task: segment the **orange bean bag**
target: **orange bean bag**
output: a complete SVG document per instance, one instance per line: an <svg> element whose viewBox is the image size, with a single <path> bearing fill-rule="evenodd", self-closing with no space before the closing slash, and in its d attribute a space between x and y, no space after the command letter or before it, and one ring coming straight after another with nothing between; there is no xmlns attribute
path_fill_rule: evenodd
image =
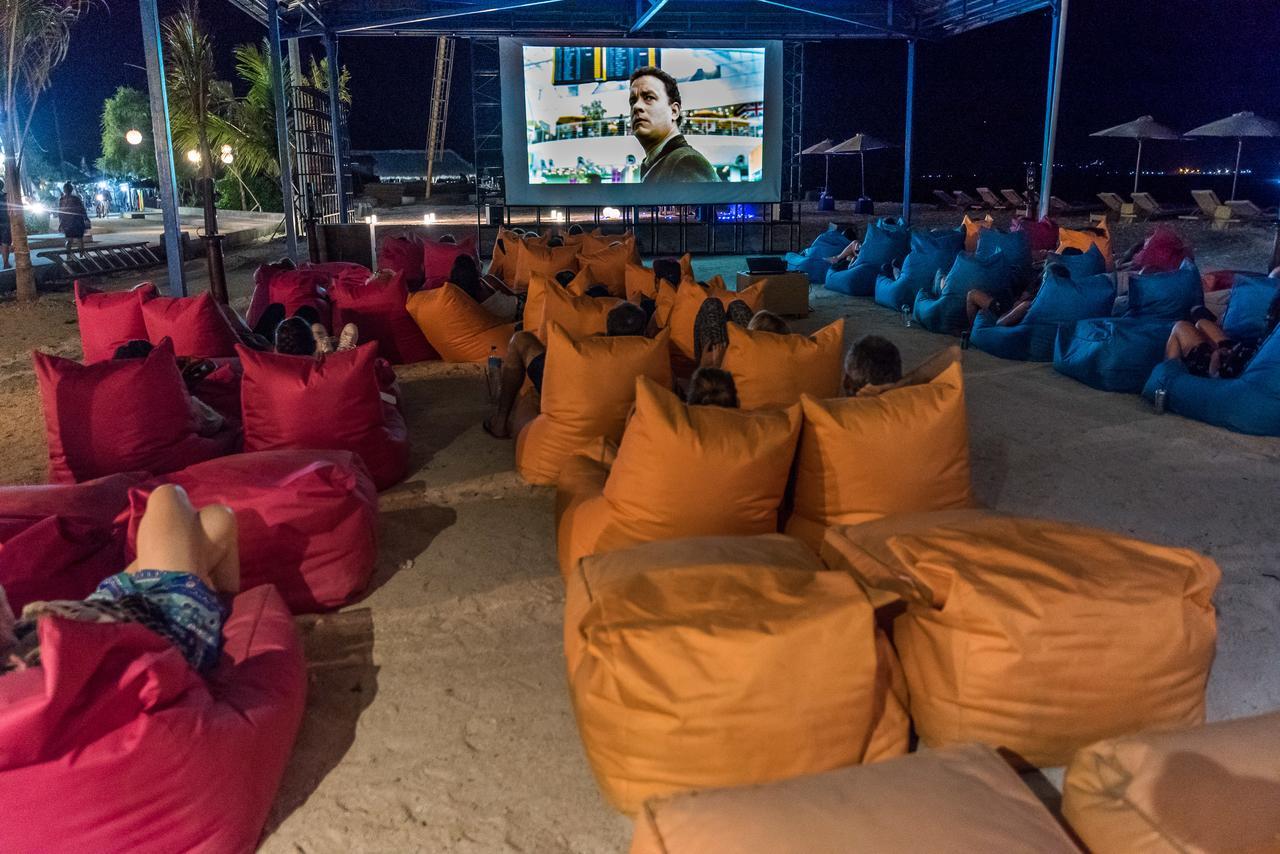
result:
<svg viewBox="0 0 1280 854"><path fill-rule="evenodd" d="M1061 254L1064 249L1071 248L1079 249L1082 253L1087 252L1090 247L1096 245L1105 260L1106 270L1110 271L1114 269L1114 263L1111 244L1111 236L1108 222L1105 219L1093 226L1104 233L1100 235L1085 231L1059 228L1059 244L1056 253Z"/></svg>
<svg viewBox="0 0 1280 854"><path fill-rule="evenodd" d="M974 740L1006 749L1033 766L1065 765L1076 750L1096 740L1154 727L1192 726L1204 721L1206 681L1214 654L1216 623L1211 597L1221 574L1215 562L1194 552L1150 544L1108 532L1068 524L967 510L900 515L864 524L829 528L821 551L829 566L853 572L878 606L900 600L906 608L893 620L893 636L910 688L912 718L922 742L931 747Z"/></svg>
<svg viewBox="0 0 1280 854"><path fill-rule="evenodd" d="M731 291L725 288L720 277L715 275L708 283L709 287L704 288L690 279L682 280L674 295L674 299L671 305L669 321L666 325L671 328L673 351L691 361L694 357L694 327L697 314L706 298L715 297L727 308L733 300L742 300L754 313L759 310L763 289L763 284L758 282L741 291Z"/></svg>
<svg viewBox="0 0 1280 854"><path fill-rule="evenodd" d="M522 241L521 237L514 232L500 227L495 241L491 263L488 272L499 277L505 283L513 283L516 272L515 264L519 251L519 245Z"/></svg>
<svg viewBox="0 0 1280 854"><path fill-rule="evenodd" d="M965 252L970 253L976 252L980 233L983 229L994 227L994 220L989 214L982 220L972 220L969 215L965 214L962 221L962 225L965 235Z"/></svg>
<svg viewBox="0 0 1280 854"><path fill-rule="evenodd" d="M800 428L800 408L747 412L708 406L686 406L673 393L644 377L637 381L635 411L623 435L612 469L606 474L598 464L576 457L565 463L558 485L557 547L562 573L568 573L579 558L650 541L709 535L754 535L777 531L777 512L784 494Z"/></svg>
<svg viewBox="0 0 1280 854"><path fill-rule="evenodd" d="M577 248L571 245L549 247L530 240L523 240L517 257L515 275L512 288L516 290L526 290L533 275L540 275L552 280L560 270L578 271Z"/></svg>
<svg viewBox="0 0 1280 854"><path fill-rule="evenodd" d="M634 239L616 242L603 247L591 247L590 251L585 250L578 255L580 272L574 283L580 285L582 289L575 292L585 293L586 288L595 285L605 285L612 296L622 297L626 296L626 267L635 260Z"/></svg>
<svg viewBox="0 0 1280 854"><path fill-rule="evenodd" d="M409 296L406 307L428 341L445 362L482 362L492 354L505 357L508 344L514 332L514 324L506 323L483 308L461 289L449 282L439 288L414 293Z"/></svg>
<svg viewBox="0 0 1280 854"><path fill-rule="evenodd" d="M819 398L834 398L840 393L842 385L844 319L840 318L810 336L744 330L732 323L728 327L729 341L721 367L733 375L741 409L782 408L795 404L806 394Z"/></svg>
<svg viewBox="0 0 1280 854"><path fill-rule="evenodd" d="M577 341L594 335L603 335L606 331L608 313L624 301L610 297L575 296L552 279L534 279L541 282L541 316L529 316L531 299L526 301L526 329L534 329L543 341L547 341L547 328L550 323L558 324L568 336ZM530 327L527 322L532 319L538 319L537 327Z"/></svg>
<svg viewBox="0 0 1280 854"><path fill-rule="evenodd" d="M797 454L792 509L785 531L817 548L828 525L856 524L896 513L957 509L973 506L969 456L969 444L961 367L955 363L929 383L896 389L877 396L822 400L807 396L802 399L805 417Z"/></svg>
<svg viewBox="0 0 1280 854"><path fill-rule="evenodd" d="M892 693L894 660L889 646L877 647L874 609L849 575L826 571L811 550L789 537L772 534L758 537L710 537L652 543L582 560L566 590L565 649L574 708L586 753L605 798L620 811L634 814L648 798L691 788L759 783L905 753L909 728L901 698ZM881 726L893 731L881 754L867 751Z"/></svg>
<svg viewBox="0 0 1280 854"><path fill-rule="evenodd" d="M1280 852L1280 711L1263 715L1218 723L1183 731L1139 734L1100 742L1078 751L1066 773L1062 813L1089 849L1102 854L1137 851L1184 852Z"/></svg>
<svg viewBox="0 0 1280 854"><path fill-rule="evenodd" d="M986 852L1009 851L1073 854L1078 850L1045 807L994 750L975 744L917 753L864 767L851 767L765 785L689 793L648 802L637 820L630 854L757 854L761 852L812 854L831 852Z"/></svg>
<svg viewBox="0 0 1280 854"><path fill-rule="evenodd" d="M640 262L631 261L626 264L624 275L625 296L630 301L637 301L641 298L655 299L657 295L657 286L654 273L651 267L646 266Z"/></svg>
<svg viewBox="0 0 1280 854"><path fill-rule="evenodd" d="M663 386L670 386L670 364L666 331L651 339L640 336L590 337L577 342L554 322L549 325L545 371L540 402L540 414L519 433L516 443L516 467L523 478L533 484L554 485L566 459L592 441L604 439L614 442L620 440L635 398L636 378L644 376Z"/></svg>

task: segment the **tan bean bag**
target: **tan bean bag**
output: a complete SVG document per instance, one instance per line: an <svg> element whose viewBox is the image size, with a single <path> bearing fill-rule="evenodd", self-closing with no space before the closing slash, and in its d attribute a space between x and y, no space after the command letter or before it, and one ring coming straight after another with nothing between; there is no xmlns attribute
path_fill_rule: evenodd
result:
<svg viewBox="0 0 1280 854"><path fill-rule="evenodd" d="M892 692L895 663L888 644L878 646L874 610L849 575L826 571L814 553L794 539L773 534L756 537L712 537L659 542L581 560L566 590L565 649L576 716L586 752L605 797L620 810L633 814L648 797L694 788L763 782L903 754L909 729L901 698Z"/></svg>
<svg viewBox="0 0 1280 854"><path fill-rule="evenodd" d="M566 270L576 272L578 268L577 255L577 248L571 245L548 247L544 243L526 239L521 242L519 252L516 259L515 280L512 284L513 290L526 290L532 277L536 275L552 279L559 271Z"/></svg>
<svg viewBox="0 0 1280 854"><path fill-rule="evenodd" d="M531 330L536 329L539 338L546 342L548 323L558 324L566 334L577 341L595 335L603 335L606 331L608 313L624 301L610 297L600 297L576 296L552 279L536 279L534 288L541 287L542 316L537 327L525 327ZM529 318L530 308L526 301L526 323Z"/></svg>
<svg viewBox="0 0 1280 854"><path fill-rule="evenodd" d="M1078 836L1097 854L1121 852L1280 852L1280 711L1264 715L1218 723L1183 731L1146 733L1099 742L1077 752L1067 772L1064 789L1063 812Z"/></svg>
<svg viewBox="0 0 1280 854"><path fill-rule="evenodd" d="M741 409L784 408L800 401L802 394L822 399L836 397L841 391L843 372L843 343L844 321L842 317L810 336L745 330L730 322L728 328L729 343L721 367L733 375Z"/></svg>
<svg viewBox="0 0 1280 854"><path fill-rule="evenodd" d="M694 792L647 802L637 821L630 854L841 854L845 852L873 852L877 854L916 854L920 852L1070 854L1078 851L1056 821L999 755L985 746L972 744L916 753L867 766L845 768L764 785Z"/></svg>
<svg viewBox="0 0 1280 854"><path fill-rule="evenodd" d="M821 551L830 568L851 571L878 606L900 600L906 607L893 621L893 637L910 688L912 720L923 743L934 746L974 741L1008 749L1036 767L1065 765L1076 750L1097 740L1149 728L1190 726L1203 723L1205 690L1216 639L1215 611L1210 600L1221 573L1213 561L1192 551L1161 546L1082 526L968 510L894 516L857 526L829 529Z"/></svg>
<svg viewBox="0 0 1280 854"><path fill-rule="evenodd" d="M656 299L657 291L657 286L653 269L641 263L632 261L627 263L625 270L625 296L630 301L637 301L641 298Z"/></svg>

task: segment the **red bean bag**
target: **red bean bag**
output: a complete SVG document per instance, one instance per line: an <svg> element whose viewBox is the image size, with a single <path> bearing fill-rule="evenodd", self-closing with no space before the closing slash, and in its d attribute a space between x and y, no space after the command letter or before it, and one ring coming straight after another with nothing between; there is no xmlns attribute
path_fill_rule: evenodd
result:
<svg viewBox="0 0 1280 854"><path fill-rule="evenodd" d="M206 358L234 356L238 339L229 322L207 292L194 297L157 297L143 303L142 311L149 339L154 345L166 337L172 341L174 353L178 356Z"/></svg>
<svg viewBox="0 0 1280 854"><path fill-rule="evenodd" d="M65 515L106 522L112 521L128 504L129 489L148 478L146 472L125 472L75 484L52 484L9 486L0 486L0 517L25 515L32 516Z"/></svg>
<svg viewBox="0 0 1280 854"><path fill-rule="evenodd" d="M352 322L358 325L360 342L377 341L379 354L392 364L404 364L440 358L405 308L408 296L402 275L375 276L366 282L356 284L345 280L333 283L330 293L334 306L334 328L339 331L346 323Z"/></svg>
<svg viewBox="0 0 1280 854"><path fill-rule="evenodd" d="M242 404L246 451L301 449L352 451L361 457L379 490L385 489L407 477L409 443L405 421L396 406L383 400L375 364L375 348L370 343L348 351L331 354L322 360L240 349L244 373L242 383Z"/></svg>
<svg viewBox="0 0 1280 854"><path fill-rule="evenodd" d="M118 524L127 529L127 555L130 560L135 556L137 530L151 492L163 483L183 486L196 507L221 502L235 509L239 528L239 551L243 588L272 583L294 613L313 613L347 605L366 588L377 557L377 493L367 470L357 455L342 451L294 451L243 453L207 462L136 486L129 494L129 507L121 513Z"/></svg>
<svg viewBox="0 0 1280 854"><path fill-rule="evenodd" d="M377 266L379 270L389 270L399 273L408 291L420 290L424 283L424 241L418 236L407 233L385 236L379 245L377 255Z"/></svg>
<svg viewBox="0 0 1280 854"><path fill-rule="evenodd" d="M220 435L208 439L195 434L190 399L168 340L162 340L146 358L103 362L87 365L37 352L32 355L44 411L50 467L49 480L56 483L79 482L120 472L139 471L161 474L236 451L241 436L232 424Z"/></svg>
<svg viewBox="0 0 1280 854"><path fill-rule="evenodd" d="M273 588L263 586L238 595L224 627L225 643L221 664L205 677L195 672L174 646L139 624L99 624L44 617L39 628L43 665L0 677L0 769L5 807L0 812L0 851L199 852L249 852L256 848L289 757L305 706L306 676L299 638L290 613Z"/></svg>
<svg viewBox="0 0 1280 854"><path fill-rule="evenodd" d="M445 243L427 239L423 241L423 253L424 289L438 288L450 279L452 268L457 258L462 255L470 255L476 262L479 270L479 260L474 237L470 237L458 243Z"/></svg>
<svg viewBox="0 0 1280 854"><path fill-rule="evenodd" d="M143 283L128 291L108 293L83 285L77 281L74 286L76 308L84 362L89 363L110 359L119 346L131 340L150 340L142 311L142 304L159 294L152 283Z"/></svg>
<svg viewBox="0 0 1280 854"><path fill-rule="evenodd" d="M263 311L272 303L282 304L286 318L291 316L303 307L309 307L319 315L319 322L329 329L332 323L332 307L325 289L330 286L333 276L329 273L312 269L299 269L279 272L269 279L266 287L268 296ZM260 316L252 321L254 326Z"/></svg>
<svg viewBox="0 0 1280 854"><path fill-rule="evenodd" d="M1134 268L1145 273L1162 272L1171 272L1178 269L1184 260L1194 259L1194 253L1191 248L1176 231L1165 225L1157 225L1152 233L1132 259Z"/></svg>
<svg viewBox="0 0 1280 854"><path fill-rule="evenodd" d="M1059 239L1059 225L1051 219L1030 219L1026 217L1015 217L1011 223L1010 232L1022 231L1027 233L1028 241L1032 252L1051 252L1057 247Z"/></svg>
<svg viewBox="0 0 1280 854"><path fill-rule="evenodd" d="M239 427L242 419L240 398L242 374L242 367L238 358L224 358L213 360L218 366L213 371L200 380L192 390L193 395Z"/></svg>
<svg viewBox="0 0 1280 854"><path fill-rule="evenodd" d="M255 326L270 303L270 281L279 274L294 269L291 264L281 263L277 264L262 264L254 271L254 288L252 292L250 304L246 316L246 321L250 327Z"/></svg>

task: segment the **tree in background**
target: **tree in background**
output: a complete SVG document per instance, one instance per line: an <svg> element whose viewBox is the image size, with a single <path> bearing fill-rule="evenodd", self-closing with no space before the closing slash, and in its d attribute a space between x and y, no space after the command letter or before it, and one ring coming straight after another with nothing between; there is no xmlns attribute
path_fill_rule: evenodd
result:
<svg viewBox="0 0 1280 854"><path fill-rule="evenodd" d="M318 61L311 56L308 71L303 82L306 85L324 92L328 92L328 58L322 58ZM342 106L349 107L352 102L349 87L351 74L348 68L344 65L339 72L339 101Z"/></svg>
<svg viewBox="0 0 1280 854"><path fill-rule="evenodd" d="M162 26L171 117L171 127L175 149L182 152L197 151L199 156L197 167L202 180L212 181L214 177L214 159L211 146L211 120L231 99L230 85L216 78L213 42L200 18L198 0L187 0L179 12L165 19Z"/></svg>
<svg viewBox="0 0 1280 854"><path fill-rule="evenodd" d="M154 143L152 135L149 99L145 93L131 87L121 86L104 103L102 114L102 156L95 162L99 170L110 175L144 180L156 178L156 165ZM143 135L142 143L131 145L126 139L126 132L138 129Z"/></svg>
<svg viewBox="0 0 1280 854"><path fill-rule="evenodd" d="M0 136L3 142L6 186L11 194L8 213L12 235L16 278L16 296L21 301L34 301L38 295L33 271L21 197L23 152L40 96L49 86L51 73L67 56L71 29L95 4L96 0L0 0L0 110L3 114Z"/></svg>

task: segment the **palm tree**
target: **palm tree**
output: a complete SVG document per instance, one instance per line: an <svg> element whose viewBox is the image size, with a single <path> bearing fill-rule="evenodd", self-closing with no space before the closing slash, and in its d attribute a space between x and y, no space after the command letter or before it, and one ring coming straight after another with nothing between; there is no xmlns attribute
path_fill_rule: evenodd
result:
<svg viewBox="0 0 1280 854"><path fill-rule="evenodd" d="M67 57L71 27L96 4L96 0L0 0L0 97L3 120L0 133L3 143L6 187L16 200L7 207L15 257L16 295L20 301L34 301L38 296L32 267L21 196L21 171L23 151L40 96L49 87L51 72Z"/></svg>

